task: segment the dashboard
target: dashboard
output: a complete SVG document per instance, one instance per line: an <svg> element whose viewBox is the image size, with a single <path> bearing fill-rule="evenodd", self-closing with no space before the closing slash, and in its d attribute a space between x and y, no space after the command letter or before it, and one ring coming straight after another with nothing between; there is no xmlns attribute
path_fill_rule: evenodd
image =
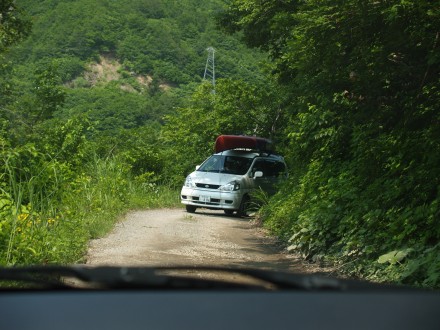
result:
<svg viewBox="0 0 440 330"><path fill-rule="evenodd" d="M201 291L181 290L177 291L167 290L69 290L37 291L28 290L24 291L1 291L0 296L0 329L24 329L41 330L62 329L66 330L81 329L240 329L336 329L340 330L387 329L440 329L440 294L436 292L414 291L407 292L403 291L341 292L326 291L310 292L290 290L273 292L269 291L214 290Z"/></svg>

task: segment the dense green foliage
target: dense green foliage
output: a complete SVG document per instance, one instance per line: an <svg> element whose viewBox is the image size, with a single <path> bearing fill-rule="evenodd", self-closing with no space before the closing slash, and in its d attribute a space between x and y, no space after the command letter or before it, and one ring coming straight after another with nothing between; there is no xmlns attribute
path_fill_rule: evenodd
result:
<svg viewBox="0 0 440 330"><path fill-rule="evenodd" d="M112 227L112 220L129 208L173 205L179 197L175 191L189 171L211 153L215 137L221 134L253 134L272 138L290 166L290 176L284 187L259 211L264 223L294 251L313 261L330 262L346 273L379 281L391 281L431 287L440 287L440 212L439 208L440 166L440 17L438 1L417 0L295 0L273 1L250 0L210 1L161 1L157 0L103 1L18 0L1 2L0 11L0 250L1 264L71 262L81 260L86 241ZM201 82L209 45L216 49L217 86ZM215 29L215 25L227 32L228 36ZM247 49L238 38L254 49Z"/></svg>
<svg viewBox="0 0 440 330"><path fill-rule="evenodd" d="M219 77L242 76L253 79L255 75L255 56L250 54L235 38L222 35L219 31L215 30L212 16L222 8L222 2L217 0L202 2L192 0L178 1L132 0L123 3L111 0L97 1L19 0L19 4L33 16L33 28L31 36L14 50L14 56L22 61L40 63L46 59L63 61L71 79L78 75L78 64L98 59L102 54L110 54L118 59L125 70L132 74L150 75L161 83L177 85L200 81L203 74L207 47L211 46L219 51L216 61Z"/></svg>
<svg viewBox="0 0 440 330"><path fill-rule="evenodd" d="M137 207L160 207L176 205L176 191L165 186L158 187L147 174L149 169L155 169L159 166L152 162L153 157L143 153L134 160L132 156L143 145L133 143L121 153L112 152L89 139L97 130L89 117L81 111L74 112L65 118L53 118L55 112L60 110L65 101L66 90L60 85L61 79L54 60L51 65L37 69L32 74L33 83L25 80L18 80L11 69L12 65L3 59L1 86L2 96L0 106L0 265L63 263L73 263L83 261L88 239L105 234L126 210ZM1 32L6 36L3 51L23 37L28 31L29 24L10 3L8 15L2 13ZM130 138L139 138L147 131L149 136L158 129L153 127L140 132L130 131ZM25 88L27 93L18 93L18 86Z"/></svg>
<svg viewBox="0 0 440 330"><path fill-rule="evenodd" d="M82 258L87 240L103 234L129 208L175 206L178 202L178 194L174 184L181 184L182 177L172 181L163 171L169 154L164 151L160 138L164 115L174 113L176 108L184 105L197 84L201 82L207 54L206 47L213 46L217 51L216 65L221 75L247 80L256 78L257 59L264 58L261 54L247 50L235 37L224 37L216 29L211 15L221 8L221 2L213 0L202 4L191 1L131 1L121 4L115 1L41 1L2 1L0 9L0 72L0 264L47 263L76 262Z"/></svg>
<svg viewBox="0 0 440 330"><path fill-rule="evenodd" d="M273 59L274 73L280 83L290 88L289 122L284 133L289 141L284 150L291 169L291 177L283 190L263 211L266 225L290 243L289 249L301 252L307 258L332 260L348 272L378 280L390 280L429 286L440 286L440 211L439 207L440 167L440 92L440 58L439 53L440 14L438 1L372 1L362 0L340 1L265 1L231 0L230 8L219 20L230 33L241 29L248 45L268 50Z"/></svg>

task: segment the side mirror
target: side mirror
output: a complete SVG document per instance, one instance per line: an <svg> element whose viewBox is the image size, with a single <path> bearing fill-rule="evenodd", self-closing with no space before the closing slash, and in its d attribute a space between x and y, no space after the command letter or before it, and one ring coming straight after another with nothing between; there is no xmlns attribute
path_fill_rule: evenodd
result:
<svg viewBox="0 0 440 330"><path fill-rule="evenodd" d="M263 177L263 172L261 171L256 171L254 174L253 178L255 178L253 179L257 178Z"/></svg>
<svg viewBox="0 0 440 330"><path fill-rule="evenodd" d="M200 165L198 165L195 167L196 171L200 168Z"/></svg>

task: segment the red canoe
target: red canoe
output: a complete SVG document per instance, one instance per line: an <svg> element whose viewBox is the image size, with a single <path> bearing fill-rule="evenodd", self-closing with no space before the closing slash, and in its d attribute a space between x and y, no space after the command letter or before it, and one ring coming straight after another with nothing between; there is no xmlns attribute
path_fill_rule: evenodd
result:
<svg viewBox="0 0 440 330"><path fill-rule="evenodd" d="M272 144L270 140L263 138L249 136L227 135L221 135L216 139L215 146L215 152L218 153L226 150L235 149L247 149L256 150L260 152L269 152L273 151Z"/></svg>

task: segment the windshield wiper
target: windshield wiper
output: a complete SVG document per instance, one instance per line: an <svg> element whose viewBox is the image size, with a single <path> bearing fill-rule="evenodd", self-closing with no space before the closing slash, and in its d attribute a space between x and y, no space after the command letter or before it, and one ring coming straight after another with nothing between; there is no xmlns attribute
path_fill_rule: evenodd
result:
<svg viewBox="0 0 440 330"><path fill-rule="evenodd" d="M77 266L39 266L4 268L0 268L0 281L11 281L35 285L39 288L50 289L140 289L166 289L170 290L183 289L248 289L293 290L345 290L349 288L345 281L320 275L296 274L291 273L256 269L218 267L202 267L198 266L190 267L183 266L159 267L118 267L104 266L92 267L79 265ZM228 275L235 274L241 275L266 283L262 284L247 283L222 280L201 278L187 275L183 276L180 272L195 272L193 271L211 273L224 273ZM366 285L371 289L371 284ZM362 288L362 284L356 287ZM172 275L176 273L180 275Z"/></svg>

